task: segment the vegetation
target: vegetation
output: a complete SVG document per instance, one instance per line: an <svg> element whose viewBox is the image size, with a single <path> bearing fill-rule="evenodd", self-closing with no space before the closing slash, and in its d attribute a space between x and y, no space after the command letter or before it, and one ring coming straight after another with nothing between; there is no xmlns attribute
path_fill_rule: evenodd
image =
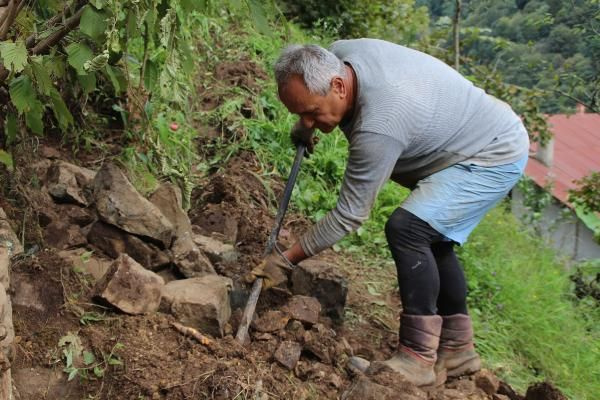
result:
<svg viewBox="0 0 600 400"><path fill-rule="evenodd" d="M462 1L461 44L463 54L483 65L491 65L503 74L506 81L524 87L541 89L545 94L541 101L543 111L549 113L573 111L576 103L582 103L595 112L600 111L600 5L597 0L562 1L552 0L484 0L480 1ZM420 0L416 3L429 7L435 27L449 23L454 11L454 1L444 0Z"/></svg>
<svg viewBox="0 0 600 400"><path fill-rule="evenodd" d="M213 72L219 63L249 59L269 72L280 49L288 42L314 42L326 45L335 37L378 36L417 47L450 62L453 58L448 39L452 26L439 17L428 30L428 13L410 0L365 3L339 2L283 2L282 8L289 19L297 18L304 28L284 23L267 23L266 15L280 16L273 4L259 5L254 0L217 7L216 3L185 0L60 2L51 0L36 3L10 2L22 6L0 32L0 54L4 68L1 115L4 121L1 138L7 149L0 152L0 163L15 169L10 151L39 135L56 135L76 152L95 150L103 156L117 156L130 168L138 188L149 191L159 179L171 179L181 186L187 199L203 173L219 168L232 155L241 150L253 150L265 167L261 179L266 182L274 176L286 176L294 153L287 135L295 119L278 101L272 79L265 80L260 91L219 83ZM498 369L504 378L521 389L533 380L550 379L573 398L586 399L598 392L600 315L596 303L589 302L589 295L573 296L573 284L552 252L538 239L520 232L520 224L500 207L487 218L461 253L470 281L470 305L475 317L478 346L488 366ZM517 65L499 60L493 51L517 46L521 37L507 38L475 27L475 16L484 13L484 8L474 9L476 2L465 2L467 26L462 30L466 56L460 70L480 86L509 103L523 115L530 132L536 132L543 141L548 135L542 110L570 106L568 99L550 104L536 82L513 80ZM297 210L317 221L334 206L346 161L347 142L339 132L323 136L315 153L303 165L292 203ZM385 220L409 192L389 182L380 193L369 220L334 249L381 261L390 259L382 230ZM87 378L119 359L114 353L99 358L74 346L75 338L60 343L67 373ZM568 69L561 63L561 83L543 87L545 92L554 88L582 97L594 78L589 69ZM196 88L215 86L224 99L216 109L200 109L192 102ZM221 135L196 152L195 141L204 124L220 127ZM569 57L588 57L587 65L600 58L585 55L597 46L593 38ZM116 131L121 151L111 154L106 143ZM445 8L438 9L433 1L427 2L434 16L451 15ZM573 89L562 84L575 76L586 81ZM548 13L574 30L562 17L560 5ZM84 362L77 364L72 356L80 351ZM488 59L479 56L478 49L489 49ZM244 107L249 98L252 105L250 118ZM580 27L582 36L595 27ZM585 277L596 268L589 264ZM590 0L582 2L586 7L596 3ZM522 10L536 11L531 4ZM94 321L94 315L81 320Z"/></svg>

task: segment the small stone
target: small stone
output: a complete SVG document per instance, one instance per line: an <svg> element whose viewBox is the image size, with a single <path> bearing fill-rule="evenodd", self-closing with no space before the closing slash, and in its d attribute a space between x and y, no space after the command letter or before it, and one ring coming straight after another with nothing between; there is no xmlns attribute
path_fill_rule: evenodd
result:
<svg viewBox="0 0 600 400"><path fill-rule="evenodd" d="M89 199L90 193L90 186L96 174L94 171L62 161L55 161L48 170L48 192L53 197L56 202L74 203L83 206L87 206L91 203Z"/></svg>
<svg viewBox="0 0 600 400"><path fill-rule="evenodd" d="M321 306L317 298L297 295L290 299L285 307L286 311L290 314L291 318L295 319L307 324L312 325L317 323L321 309Z"/></svg>
<svg viewBox="0 0 600 400"><path fill-rule="evenodd" d="M109 269L113 261L108 259L102 258L82 248L58 251L58 255L66 261L73 265L73 269L77 272L83 272L91 275L94 279L96 281L100 280Z"/></svg>
<svg viewBox="0 0 600 400"><path fill-rule="evenodd" d="M213 263L228 262L235 261L239 257L239 253L235 249L233 245L221 242L211 237L197 234L193 234L192 237L194 242L208 257Z"/></svg>
<svg viewBox="0 0 600 400"><path fill-rule="evenodd" d="M393 389L387 387L376 383L364 376L360 376L341 396L341 400L387 400L398 399L399 394L395 393Z"/></svg>
<svg viewBox="0 0 600 400"><path fill-rule="evenodd" d="M187 231L183 236L177 237L171 249L174 262L180 272L187 278L200 277L206 275L212 275L216 274L212 263L196 245Z"/></svg>
<svg viewBox="0 0 600 400"><path fill-rule="evenodd" d="M305 329L303 325L300 321L296 320L293 320L288 323L286 330L291 334L292 334L295 339L299 341L303 338L305 331Z"/></svg>
<svg viewBox="0 0 600 400"><path fill-rule="evenodd" d="M169 312L183 324L214 336L223 336L225 327L231 315L229 295L232 285L231 279L217 275L207 275L202 277L172 281L164 286L162 294L161 310Z"/></svg>
<svg viewBox="0 0 600 400"><path fill-rule="evenodd" d="M96 297L112 305L122 311L129 314L143 314L153 312L157 310L160 304L161 296L161 290L164 285L163 279L154 273L144 268L129 256L124 254L114 261L102 280L98 282L95 289Z"/></svg>
<svg viewBox="0 0 600 400"><path fill-rule="evenodd" d="M492 373L488 370L483 369L475 374L475 378L474 376L476 386L481 389L487 394L491 396L492 394L497 393L500 383L499 379Z"/></svg>
<svg viewBox="0 0 600 400"><path fill-rule="evenodd" d="M290 318L290 317L283 312L278 310L271 310L264 313L256 319L252 321L252 327L256 330L260 332L275 332L284 329Z"/></svg>
<svg viewBox="0 0 600 400"><path fill-rule="evenodd" d="M331 318L336 322L340 322L343 318L348 289L347 280L342 274L340 270L334 266L325 262L315 259L301 261L293 271L291 275L292 293L300 295L316 297L321 304L323 313Z"/></svg>
<svg viewBox="0 0 600 400"><path fill-rule="evenodd" d="M335 388L338 389L343 385L343 382L340 376L334 373L332 373L329 378L328 381L329 384Z"/></svg>
<svg viewBox="0 0 600 400"><path fill-rule="evenodd" d="M349 371L355 374L358 374L365 373L369 367L371 363L367 360L361 357L355 356L351 357L350 357L346 366Z"/></svg>
<svg viewBox="0 0 600 400"><path fill-rule="evenodd" d="M264 341L268 341L273 339L274 337L272 334L268 333L255 333L253 336L255 340Z"/></svg>
<svg viewBox="0 0 600 400"><path fill-rule="evenodd" d="M299 360L301 353L302 347L299 343L291 341L283 341L276 350L274 354L275 359L282 365L290 370L294 369L294 368Z"/></svg>

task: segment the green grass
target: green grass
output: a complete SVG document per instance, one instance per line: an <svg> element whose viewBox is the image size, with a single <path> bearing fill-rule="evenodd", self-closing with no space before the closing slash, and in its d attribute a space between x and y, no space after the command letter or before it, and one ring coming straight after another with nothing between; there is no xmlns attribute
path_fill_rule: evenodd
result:
<svg viewBox="0 0 600 400"><path fill-rule="evenodd" d="M594 399L600 391L600 322L597 305L575 301L568 273L562 263L558 262L554 253L541 240L526 233L513 216L499 207L484 219L460 254L464 263L469 282L469 301L475 324L477 344L486 364L513 385L523 390L533 381L548 380L554 383L572 399Z"/></svg>

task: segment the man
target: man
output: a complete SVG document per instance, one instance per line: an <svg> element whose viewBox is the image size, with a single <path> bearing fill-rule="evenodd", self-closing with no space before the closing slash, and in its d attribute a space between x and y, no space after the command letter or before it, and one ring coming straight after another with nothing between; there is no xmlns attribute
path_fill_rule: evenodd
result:
<svg viewBox="0 0 600 400"><path fill-rule="evenodd" d="M504 103L488 95L441 61L418 51L380 40L359 39L337 41L327 50L315 45L292 45L284 50L275 66L279 97L289 111L301 117L292 131L292 140L305 142L312 151L314 128L328 134L338 125L349 141L349 158L337 206L307 232L286 252L268 255L251 274L263 277L267 287L285 282L288 263L295 264L329 247L360 225L368 216L378 191L388 179L410 188L412 193L391 215L385 227L389 247L396 264L403 310L401 314L398 351L386 364L420 387L429 385L443 382L445 377L475 372L480 368L480 358L474 350L472 324L467 312L465 278L453 248L455 244L462 244L487 211L506 195L522 174L527 160L529 143L527 133L519 117Z"/></svg>

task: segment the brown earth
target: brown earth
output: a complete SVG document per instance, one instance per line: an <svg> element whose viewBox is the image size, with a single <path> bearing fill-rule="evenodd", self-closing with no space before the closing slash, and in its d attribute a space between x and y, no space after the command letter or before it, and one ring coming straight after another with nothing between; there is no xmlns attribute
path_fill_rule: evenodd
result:
<svg viewBox="0 0 600 400"><path fill-rule="evenodd" d="M214 338L207 344L202 344L172 328L173 317L162 313L140 316L129 316L95 304L91 299L93 288L91 277L79 272L57 255L56 249L43 248L13 262L11 292L14 304L14 321L16 333L16 356L12 366L17 388L17 400L52 399L154 399L338 399L358 379L345 369L345 362L351 354L381 360L392 354L397 342L398 314L400 308L393 269L359 264L349 255L327 251L320 257L339 266L348 276L349 290L345 321L337 326L323 316L316 325L287 327L270 333L251 331L252 343L243 348L233 338L241 310L234 311L224 338ZM233 279L235 289L248 290L243 278L261 258L265 243L272 227L277 200L283 189L283 182L270 180L267 185L266 172L253 153L239 152L207 177L193 193L190 220L198 229L233 244L241 256L237 260L216 263L215 271ZM75 224L72 209L57 205L31 181L36 169L30 166L14 178L20 193L19 201L3 198L0 203L28 244L41 243L51 220L60 219ZM497 395L487 395L477 387L473 377L451 381L431 393L422 392L388 371L370 378L376 383L393 389L396 398L463 399L522 399L504 383ZM86 364L79 355L72 363L80 372L69 383L64 372L53 380L34 379L33 370L62 372L65 368L67 345L58 343L67 335L75 335L81 342L81 351L93 353L95 361ZM254 64L247 62L223 65L215 71L221 81L250 90L257 90L255 76L262 78ZM299 363L291 372L272 357L281 341L305 341ZM309 223L303 216L287 215L280 237L282 246L289 245ZM257 316L282 307L291 294L284 291L270 291L261 296L257 309ZM210 92L203 87L202 109L215 107L223 101L225 94ZM531 392L538 396L527 399L558 399L552 389L544 388ZM54 142L44 149L60 159L69 152ZM95 168L88 154L80 163ZM204 145L213 139L208 137L201 140ZM24 228L17 221L25 221Z"/></svg>

